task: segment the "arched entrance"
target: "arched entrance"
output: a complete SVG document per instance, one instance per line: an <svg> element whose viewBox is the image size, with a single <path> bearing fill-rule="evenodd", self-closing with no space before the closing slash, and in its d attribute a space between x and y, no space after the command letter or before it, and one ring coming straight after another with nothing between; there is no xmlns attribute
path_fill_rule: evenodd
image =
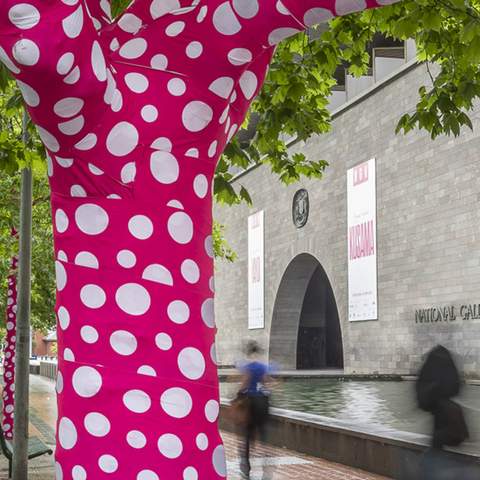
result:
<svg viewBox="0 0 480 480"><path fill-rule="evenodd" d="M323 268L316 258L309 254L304 253L297 256L289 265L284 274L277 293L273 313L270 338L270 360L278 364L285 369L310 369L343 368L343 346L338 312L334 295L328 278Z"/></svg>

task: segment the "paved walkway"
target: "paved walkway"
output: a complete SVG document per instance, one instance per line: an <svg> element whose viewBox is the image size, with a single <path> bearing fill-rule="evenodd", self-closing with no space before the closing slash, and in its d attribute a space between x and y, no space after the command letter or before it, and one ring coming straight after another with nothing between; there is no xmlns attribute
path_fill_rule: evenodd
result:
<svg viewBox="0 0 480 480"><path fill-rule="evenodd" d="M253 455L251 480L261 480L264 470L270 480L386 480L385 478L347 467L287 450L258 444ZM48 444L53 447L55 442L54 429L56 414L56 402L53 382L38 376L31 376L30 415L30 433L40 437ZM228 469L228 480L240 480L238 451L240 446L238 437L228 433L222 433L227 451ZM29 480L54 480L53 465L53 458L46 456L31 461L30 468ZM0 479L6 479L8 470L6 461L4 457L0 457Z"/></svg>

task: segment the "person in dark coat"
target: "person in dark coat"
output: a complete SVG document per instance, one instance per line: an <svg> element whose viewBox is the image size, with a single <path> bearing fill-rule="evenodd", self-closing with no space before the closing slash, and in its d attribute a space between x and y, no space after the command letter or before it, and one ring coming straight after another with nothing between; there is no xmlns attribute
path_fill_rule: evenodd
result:
<svg viewBox="0 0 480 480"><path fill-rule="evenodd" d="M430 413L433 417L433 428L431 449L425 453L422 480L469 480L474 474L469 467L461 463L452 455L444 451L444 447L456 447L462 444L469 436L462 408L458 403L452 400L460 393L462 382L457 368L451 354L445 347L438 345L429 352L423 365L420 370L416 384L416 393L418 405L421 409Z"/></svg>

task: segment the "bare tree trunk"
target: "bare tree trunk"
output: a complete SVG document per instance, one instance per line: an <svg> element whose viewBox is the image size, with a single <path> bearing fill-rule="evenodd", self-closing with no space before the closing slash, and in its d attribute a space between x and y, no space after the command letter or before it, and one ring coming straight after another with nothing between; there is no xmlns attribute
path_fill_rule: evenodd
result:
<svg viewBox="0 0 480 480"><path fill-rule="evenodd" d="M20 245L19 260L19 281L15 362L15 393L13 477L13 480L26 480L28 476L28 437L29 417L28 413L29 405L29 380L30 304L31 269L31 241L32 207L32 170L26 167L22 172L21 193ZM24 129L26 125L24 120Z"/></svg>

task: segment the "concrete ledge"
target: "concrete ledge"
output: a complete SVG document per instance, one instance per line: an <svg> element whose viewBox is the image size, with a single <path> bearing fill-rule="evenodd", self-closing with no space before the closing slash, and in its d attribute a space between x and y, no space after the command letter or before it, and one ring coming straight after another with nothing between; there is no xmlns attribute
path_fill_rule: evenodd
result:
<svg viewBox="0 0 480 480"><path fill-rule="evenodd" d="M268 431L268 441L273 445L318 457L388 477L407 480L422 480L421 465L423 454L428 448L429 438L424 435L413 434L375 426L358 424L352 425L335 419L281 409L272 408ZM445 454L452 463L470 464L480 479L480 468L479 457L472 453L460 453L453 450ZM232 423L229 403L224 400L221 405L220 427L228 431L236 431L237 427Z"/></svg>

